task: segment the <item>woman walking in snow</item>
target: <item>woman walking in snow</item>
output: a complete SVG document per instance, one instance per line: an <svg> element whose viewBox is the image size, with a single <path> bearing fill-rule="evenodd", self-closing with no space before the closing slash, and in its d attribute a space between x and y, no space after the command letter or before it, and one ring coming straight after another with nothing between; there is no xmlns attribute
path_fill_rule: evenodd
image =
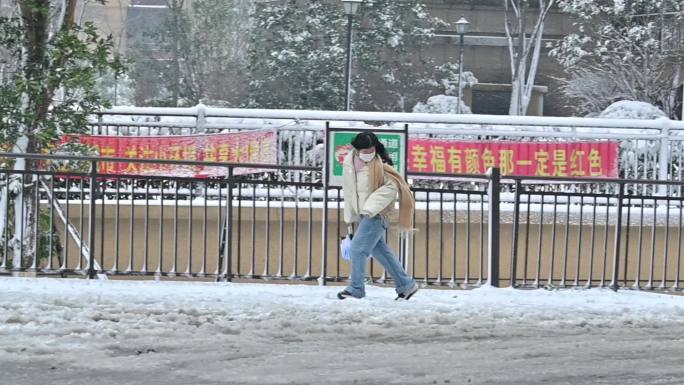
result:
<svg viewBox="0 0 684 385"><path fill-rule="evenodd" d="M350 282L346 289L338 293L338 299L345 299L349 297L361 298L365 296L364 282L366 261L371 254L394 279L398 299L409 299L419 290L416 281L408 276L395 255L385 242L385 232L389 225L388 215L393 210L398 193L400 201L399 226L402 232L410 231L412 227L414 199L407 183L401 175L392 167L393 163L384 146L372 132L361 132L351 142L353 149L345 159L343 171L344 219L348 226L359 223L351 242L351 273Z"/></svg>

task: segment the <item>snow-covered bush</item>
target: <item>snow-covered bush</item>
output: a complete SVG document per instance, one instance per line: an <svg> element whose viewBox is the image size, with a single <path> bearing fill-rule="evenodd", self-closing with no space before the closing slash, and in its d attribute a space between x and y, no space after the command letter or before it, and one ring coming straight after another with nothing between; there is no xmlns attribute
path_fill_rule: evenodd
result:
<svg viewBox="0 0 684 385"><path fill-rule="evenodd" d="M660 140L643 141L625 140L620 142L619 151L620 173L620 177L625 178L640 178L657 179L657 169L649 166L649 159L658 159L660 148ZM667 115L657 107L645 102L623 100L612 104L601 112L598 116L599 118L618 119L630 119L651 120L661 118L667 118ZM631 193L636 193L634 186L627 186L627 191ZM671 160L678 158L680 154L672 153ZM679 161L673 163L673 170L678 167ZM624 134L631 134L636 131L628 130ZM651 192L652 186L648 186L649 192ZM640 130L645 134L647 130Z"/></svg>
<svg viewBox="0 0 684 385"><path fill-rule="evenodd" d="M438 89L442 89L445 95L458 95L459 75L459 68L458 64L452 63L446 63L435 67L435 71L434 74L427 84ZM471 88L480 82L471 71L465 71L460 74L461 76L460 81L462 81L464 89L469 87Z"/></svg>
<svg viewBox="0 0 684 385"><path fill-rule="evenodd" d="M599 118L624 119L635 119L650 120L664 117L668 117L664 112L657 107L645 102L623 100L613 103L598 115Z"/></svg>
<svg viewBox="0 0 684 385"><path fill-rule="evenodd" d="M458 105L460 102L460 112L463 114L472 114L471 109L456 96L440 95L436 95L428 98L426 103L418 102L413 108L413 113L431 113L454 114L458 113Z"/></svg>

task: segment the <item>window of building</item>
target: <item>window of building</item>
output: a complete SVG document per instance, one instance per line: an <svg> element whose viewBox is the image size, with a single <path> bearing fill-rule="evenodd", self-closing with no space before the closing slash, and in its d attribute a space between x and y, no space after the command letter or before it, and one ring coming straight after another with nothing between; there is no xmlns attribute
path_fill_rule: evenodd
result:
<svg viewBox="0 0 684 385"><path fill-rule="evenodd" d="M166 7L167 5L167 0L132 0L131 5L132 7L141 6L157 6Z"/></svg>
<svg viewBox="0 0 684 385"><path fill-rule="evenodd" d="M131 4L128 8L127 27L128 48L147 49L155 50L156 45L156 35L161 32L162 25L168 13L168 9L165 0L133 0Z"/></svg>

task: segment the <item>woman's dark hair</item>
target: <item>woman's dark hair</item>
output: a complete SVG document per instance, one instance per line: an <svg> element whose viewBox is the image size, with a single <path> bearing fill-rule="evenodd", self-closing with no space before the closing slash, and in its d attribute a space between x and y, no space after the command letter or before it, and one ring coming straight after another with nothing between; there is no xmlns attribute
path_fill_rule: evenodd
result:
<svg viewBox="0 0 684 385"><path fill-rule="evenodd" d="M373 147L384 163L391 165L393 165L393 162L390 157L385 147L379 140L375 134L371 132L360 132L351 142L352 146L357 150L367 149Z"/></svg>

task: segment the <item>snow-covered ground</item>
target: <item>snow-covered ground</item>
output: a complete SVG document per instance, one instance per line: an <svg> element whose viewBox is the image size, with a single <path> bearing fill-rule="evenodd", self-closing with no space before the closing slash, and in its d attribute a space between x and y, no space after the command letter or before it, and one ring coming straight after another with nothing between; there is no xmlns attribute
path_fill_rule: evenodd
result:
<svg viewBox="0 0 684 385"><path fill-rule="evenodd" d="M199 384L649 384L684 384L684 297L631 291L612 292L608 290L531 291L485 288L466 291L423 289L410 301L395 301L391 288L369 287L366 300L335 300L339 286L327 287L297 285L130 281L91 281L72 279L48 279L0 278L0 383L24 385L45 384Z"/></svg>

